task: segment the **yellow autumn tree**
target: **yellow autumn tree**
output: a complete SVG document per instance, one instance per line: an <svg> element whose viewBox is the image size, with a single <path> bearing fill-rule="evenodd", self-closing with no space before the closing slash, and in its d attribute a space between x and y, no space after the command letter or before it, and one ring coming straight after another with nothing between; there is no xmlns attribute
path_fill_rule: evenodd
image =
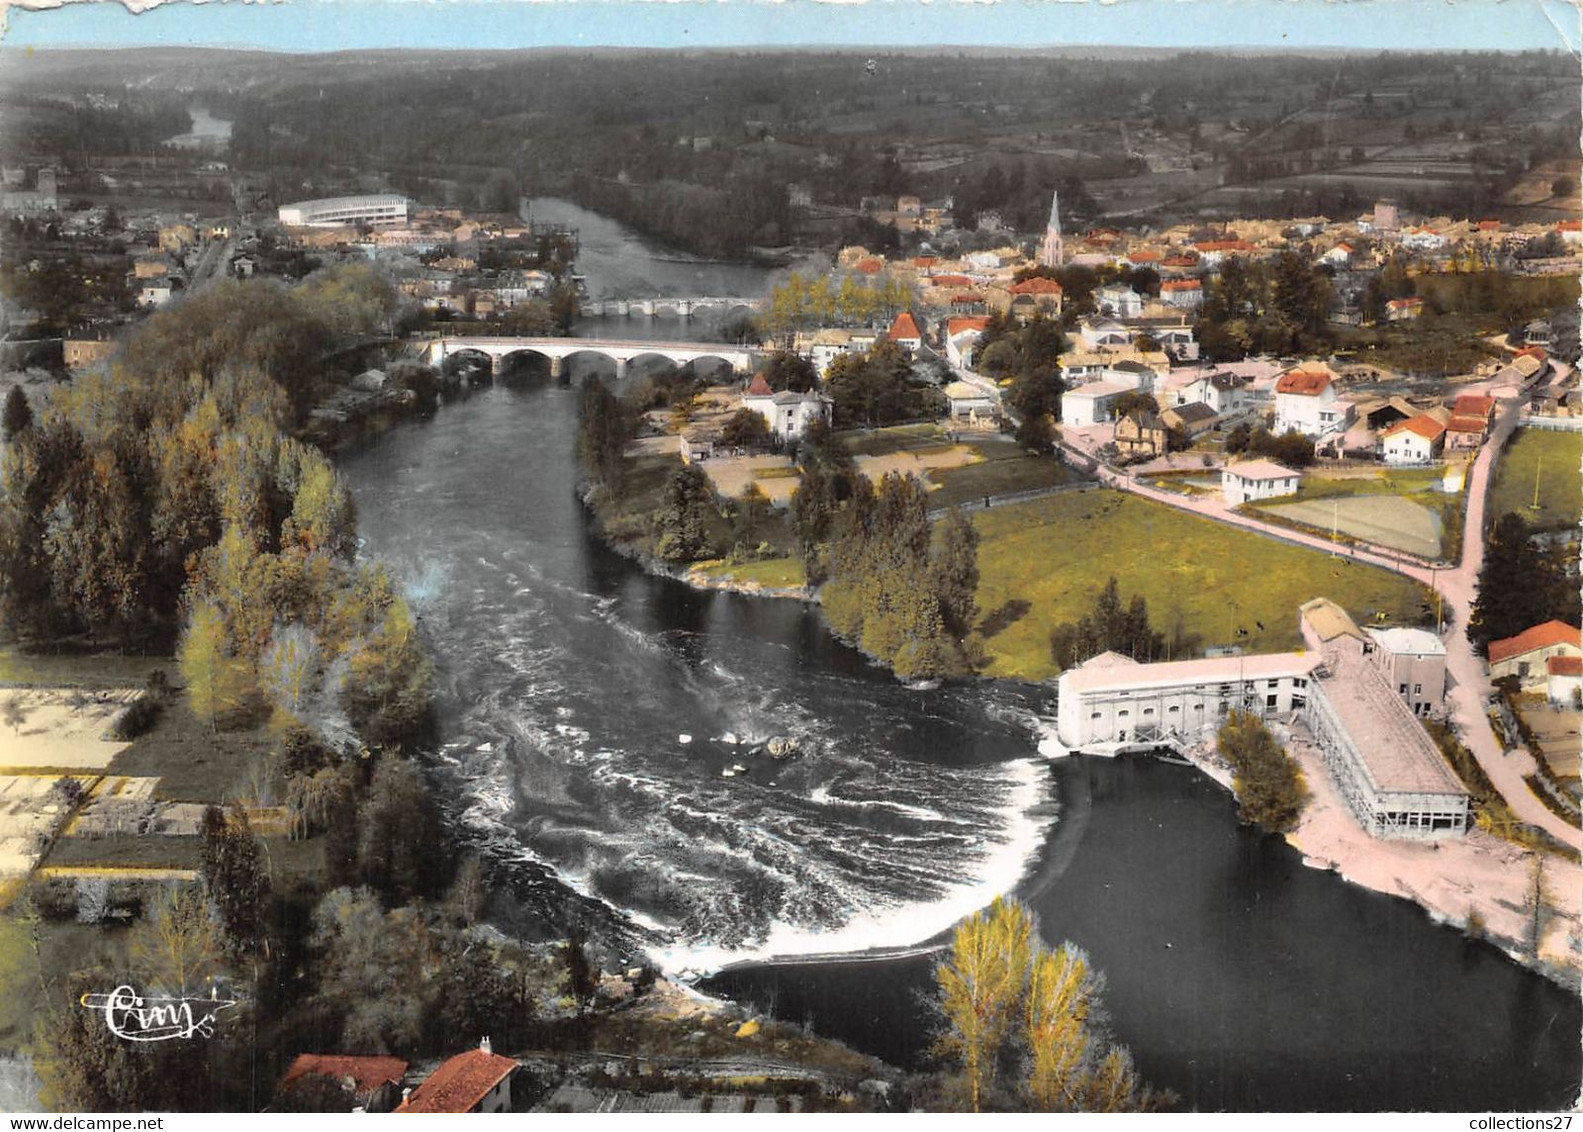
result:
<svg viewBox="0 0 1583 1132"><path fill-rule="evenodd" d="M1013 1026L1028 974L1032 922L1024 904L999 896L987 911L979 911L959 925L953 938L950 959L937 967L935 973L947 1029L937 1044L938 1051L961 1060L972 1110L979 1111L984 1090L993 1080L999 1052Z"/></svg>
<svg viewBox="0 0 1583 1132"><path fill-rule="evenodd" d="M131 960L151 985L177 995L197 990L220 961L221 946L217 928L202 890L195 883L168 888L133 931L130 946Z"/></svg>
<svg viewBox="0 0 1583 1132"><path fill-rule="evenodd" d="M997 1089L994 1102L1045 1111L1118 1112L1152 1111L1167 1107L1173 1098L1150 1088L1139 1077L1128 1049L1111 1043L1101 1023L1103 976L1093 968L1084 952L1069 942L1052 951L1038 941L1030 911L1021 902L1003 897L957 926L949 959L937 966L938 1003L946 1028L935 1050L960 1064L969 1105L979 1112L994 1086L997 1067L1015 1054L1026 1069L1018 1088Z"/></svg>
<svg viewBox="0 0 1583 1132"><path fill-rule="evenodd" d="M185 683L190 710L216 730L227 717L241 710L257 692L250 664L235 655L231 647L225 617L217 603L203 598L193 606L178 652L178 664Z"/></svg>

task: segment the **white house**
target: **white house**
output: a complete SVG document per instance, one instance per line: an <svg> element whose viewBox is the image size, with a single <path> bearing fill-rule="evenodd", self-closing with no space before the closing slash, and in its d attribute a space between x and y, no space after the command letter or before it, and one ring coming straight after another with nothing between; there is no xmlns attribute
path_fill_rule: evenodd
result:
<svg viewBox="0 0 1583 1132"><path fill-rule="evenodd" d="M1239 412L1247 406L1249 399L1245 392L1248 382L1230 373L1212 371L1200 375L1184 386L1175 386L1176 404L1189 404L1200 402L1207 405L1218 415L1227 415Z"/></svg>
<svg viewBox="0 0 1583 1132"><path fill-rule="evenodd" d="M947 320L945 351L948 363L954 367L967 368L971 366L978 344L989 319L982 317L958 317Z"/></svg>
<svg viewBox="0 0 1583 1132"><path fill-rule="evenodd" d="M1197 279L1183 279L1181 280L1167 280L1161 284L1160 299L1162 303L1173 307L1194 309L1202 305L1204 298L1202 285Z"/></svg>
<svg viewBox="0 0 1583 1132"><path fill-rule="evenodd" d="M1097 381L1066 392L1061 401L1062 421L1075 427L1088 427L1111 419L1110 407L1117 397L1135 390L1136 386L1110 381Z"/></svg>
<svg viewBox="0 0 1583 1132"><path fill-rule="evenodd" d="M758 413L765 418L772 434L783 439L795 439L801 437L815 420L829 421L832 413L832 402L830 398L813 392L797 393L788 391L776 392L771 390L762 374L757 374L752 380L742 398L743 407Z"/></svg>
<svg viewBox="0 0 1583 1132"><path fill-rule="evenodd" d="M1133 331L1115 320L1107 318L1081 320L1078 327L1078 337L1085 350L1092 351L1129 348L1133 340Z"/></svg>
<svg viewBox="0 0 1583 1132"><path fill-rule="evenodd" d="M1348 243L1340 243L1319 257L1321 261L1334 267L1343 268L1349 265L1355 250Z"/></svg>
<svg viewBox="0 0 1583 1132"><path fill-rule="evenodd" d="M1344 431L1350 422L1353 405L1341 401L1329 372L1298 369L1282 375L1275 385L1275 406L1274 431L1277 436L1293 430L1308 436L1318 438L1333 432Z"/></svg>
<svg viewBox="0 0 1583 1132"><path fill-rule="evenodd" d="M1222 471L1221 485L1224 500L1231 505L1296 494L1300 481L1300 472L1268 460L1254 460L1227 465Z"/></svg>
<svg viewBox="0 0 1583 1132"><path fill-rule="evenodd" d="M1428 414L1420 414L1396 424L1381 434L1382 455L1385 463L1391 465L1426 464L1437 458L1443 449L1446 425Z"/></svg>
<svg viewBox="0 0 1583 1132"><path fill-rule="evenodd" d="M138 301L140 305L157 307L162 306L169 302L173 296L172 284L168 278L156 278L145 281L139 290Z"/></svg>
<svg viewBox="0 0 1583 1132"><path fill-rule="evenodd" d="M1142 316L1143 306L1143 296L1129 287L1118 285L1108 285L1097 289L1094 293L1096 308L1101 314L1116 318L1135 318Z"/></svg>
<svg viewBox="0 0 1583 1132"><path fill-rule="evenodd" d="M1447 237L1433 229L1425 227L1414 227L1406 230L1401 237L1401 243L1403 247L1415 250L1438 250L1446 247L1448 243Z"/></svg>

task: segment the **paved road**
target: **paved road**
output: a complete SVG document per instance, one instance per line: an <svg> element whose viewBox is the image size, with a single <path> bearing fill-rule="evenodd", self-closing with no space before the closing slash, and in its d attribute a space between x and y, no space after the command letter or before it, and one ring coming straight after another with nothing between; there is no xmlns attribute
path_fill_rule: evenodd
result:
<svg viewBox="0 0 1583 1132"><path fill-rule="evenodd" d="M1461 560L1454 568L1440 570L1409 563L1395 552L1359 546L1344 551L1351 559L1391 570L1437 588L1444 597L1445 642L1451 687L1447 698L1451 716L1464 742L1512 809L1524 822L1543 828L1572 846L1583 846L1583 832L1548 809L1522 779L1536 769L1533 758L1522 748L1507 753L1495 734L1485 711L1489 683L1483 660L1475 654L1465 632L1477 589L1477 576L1483 560L1485 517L1488 491L1499 454L1518 423L1522 398L1513 396L1503 401L1498 422L1475 462L1468 483L1468 500ZM1269 524L1210 498L1191 498L1140 483L1114 470L1102 467L1098 477L1109 486L1286 542L1334 553L1338 548L1326 538Z"/></svg>

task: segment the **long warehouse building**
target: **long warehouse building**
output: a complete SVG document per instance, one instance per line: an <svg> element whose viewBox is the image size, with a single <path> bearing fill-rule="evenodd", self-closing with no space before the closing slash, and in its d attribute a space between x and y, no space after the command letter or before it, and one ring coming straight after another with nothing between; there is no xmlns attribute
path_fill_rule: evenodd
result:
<svg viewBox="0 0 1583 1132"><path fill-rule="evenodd" d="M1469 799L1417 717L1438 706L1444 693L1444 650L1437 657L1420 630L1363 631L1334 603L1318 598L1301 607L1302 634L1312 651L1143 664L1113 653L1102 654L1058 677L1057 733L1063 745L1074 751L1107 751L1173 741L1191 745L1213 736L1232 710L1288 718L1303 725L1313 737L1342 798L1365 830L1377 837L1422 839L1461 835L1469 826ZM1414 679L1402 682L1403 665L1410 665Z"/></svg>
<svg viewBox="0 0 1583 1132"><path fill-rule="evenodd" d="M410 203L407 197L393 194L330 198L297 202L280 206L278 210L279 223L288 227L336 227L363 224L374 226L393 226L407 223Z"/></svg>

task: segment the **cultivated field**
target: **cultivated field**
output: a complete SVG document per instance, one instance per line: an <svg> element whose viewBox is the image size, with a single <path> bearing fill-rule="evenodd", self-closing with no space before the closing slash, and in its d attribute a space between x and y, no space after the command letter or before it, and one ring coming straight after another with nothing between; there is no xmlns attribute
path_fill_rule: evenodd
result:
<svg viewBox="0 0 1583 1132"><path fill-rule="evenodd" d="M1299 647L1298 605L1318 595L1340 601L1360 623L1419 624L1428 616L1427 591L1412 581L1382 570L1237 530L1165 505L1107 490L1051 496L978 513L973 520L980 534L978 603L993 675L1038 680L1058 673L1048 651L1051 628L1085 614L1108 575L1116 575L1124 602L1139 593L1147 600L1154 628L1164 632L1176 657L1192 655L1205 646L1236 642L1256 652Z"/></svg>
<svg viewBox="0 0 1583 1132"><path fill-rule="evenodd" d="M114 757L130 744L104 738L115 717L140 694L136 689L83 690L70 688L0 689L0 705L17 713L18 722L0 724L0 768L9 771L20 769L101 770L109 766Z"/></svg>
<svg viewBox="0 0 1583 1132"><path fill-rule="evenodd" d="M1333 525L1337 533L1430 559L1436 559L1441 553L1441 516L1418 504L1394 495L1365 495L1271 505L1259 509L1264 513L1320 530L1329 530Z"/></svg>

